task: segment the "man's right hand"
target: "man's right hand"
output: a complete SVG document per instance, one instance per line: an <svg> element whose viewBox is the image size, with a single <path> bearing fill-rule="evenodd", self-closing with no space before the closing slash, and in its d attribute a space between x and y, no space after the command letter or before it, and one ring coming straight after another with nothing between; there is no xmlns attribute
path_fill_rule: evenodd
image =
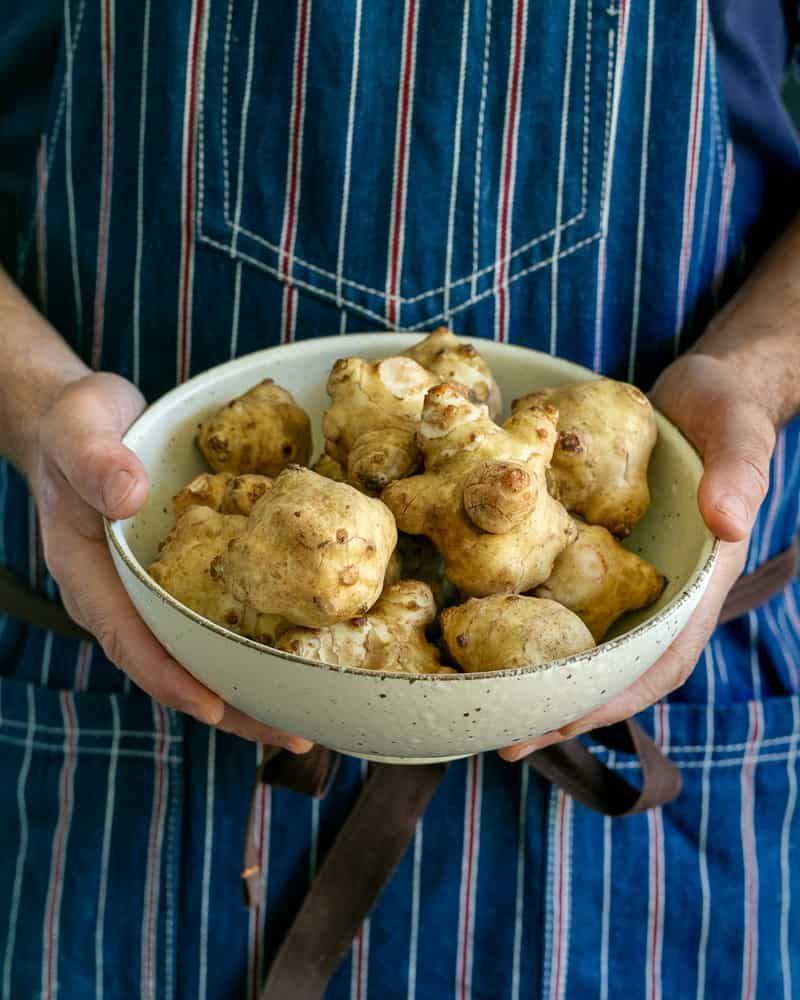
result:
<svg viewBox="0 0 800 1000"><path fill-rule="evenodd" d="M194 678L167 653L139 617L116 573L104 536L102 514L111 519L127 518L138 512L150 491L146 473L139 459L121 443L122 436L146 404L134 385L113 374L96 373L69 382L52 398L39 420L38 439L25 465L39 513L47 566L58 584L65 607L74 620L96 636L107 657L145 691L164 704L187 713L201 721L250 739L304 753L312 744L264 726L230 706Z"/></svg>

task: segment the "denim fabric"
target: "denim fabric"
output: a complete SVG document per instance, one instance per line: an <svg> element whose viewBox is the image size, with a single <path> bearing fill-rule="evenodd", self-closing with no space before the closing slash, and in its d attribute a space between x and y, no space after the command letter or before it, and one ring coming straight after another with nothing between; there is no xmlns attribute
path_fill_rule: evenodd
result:
<svg viewBox="0 0 800 1000"><path fill-rule="evenodd" d="M739 170L711 20L703 0L535 3L530 0L409 0L393 5L327 0L176 0L172 3L68 0L60 13L58 58L45 105L33 86L24 138L25 194L15 167L1 176L22 221L6 257L27 292L86 361L132 378L150 399L214 363L281 341L367 329L452 327L459 332L546 349L647 388L735 288L760 249L764 178ZM795 586L760 610L718 631L688 684L643 720L684 769L686 791L674 806L614 824L590 814L528 773L488 756L452 766L397 874L330 986L329 998L354 997L704 997L796 995L800 930L790 891L800 883L796 818L800 593ZM0 996L249 997L363 779L362 763L348 760L321 806L284 791L263 791L256 810L267 870L266 905L250 915L241 908L237 874L255 749L153 705L92 648L1 621L0 758L5 825L0 830ZM53 597L25 484L6 465L0 467L0 561ZM798 426L782 435L773 464L773 483L751 545L751 567L785 547L798 525ZM13 148L13 114L0 121L0 148ZM16 19L26 37L36 40L42 21ZM628 774L632 762L616 755L609 763Z"/></svg>

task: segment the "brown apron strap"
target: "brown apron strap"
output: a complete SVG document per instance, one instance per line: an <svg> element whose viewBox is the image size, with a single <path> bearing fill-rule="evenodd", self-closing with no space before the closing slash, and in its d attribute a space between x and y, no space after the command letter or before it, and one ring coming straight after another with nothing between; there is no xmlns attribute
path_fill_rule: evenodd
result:
<svg viewBox="0 0 800 1000"><path fill-rule="evenodd" d="M798 573L800 566L800 536L796 536L792 544L786 549L760 566L750 574L740 577L729 592L720 614L718 624L724 624L758 607L780 593Z"/></svg>
<svg viewBox="0 0 800 1000"><path fill-rule="evenodd" d="M70 638L94 641L94 637L75 623L62 606L50 601L24 586L11 572L0 566L0 614L5 614L26 624L52 631L60 635Z"/></svg>
<svg viewBox="0 0 800 1000"><path fill-rule="evenodd" d="M260 994L260 1000L320 1000L332 975L350 948L358 930L372 909L407 849L419 820L446 771L444 763L418 766L375 765L371 769L356 803L324 860L301 907L277 953Z"/></svg>
<svg viewBox="0 0 800 1000"><path fill-rule="evenodd" d="M642 812L665 804L677 797L681 788L680 772L633 719L592 731L590 735L598 743L614 750L638 756L642 780L641 788L631 784L617 772L607 767L579 739L571 739L533 753L526 759L529 766L545 778L590 809L612 817L619 817Z"/></svg>

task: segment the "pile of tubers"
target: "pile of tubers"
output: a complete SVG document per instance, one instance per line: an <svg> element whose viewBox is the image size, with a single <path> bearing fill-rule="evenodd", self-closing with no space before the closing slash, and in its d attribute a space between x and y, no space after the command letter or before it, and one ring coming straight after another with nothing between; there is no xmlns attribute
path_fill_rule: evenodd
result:
<svg viewBox="0 0 800 1000"><path fill-rule="evenodd" d="M502 407L500 389L479 351L442 327L402 354L374 361L346 357L335 363L326 386L331 400L322 420L324 450L311 469L311 422L289 393L267 378L201 424L196 443L213 471L199 475L173 498L176 522L148 570L155 581L184 605L229 630L297 656L338 666L417 674L489 671L533 666L594 648L621 615L657 601L667 582L652 565L618 543L645 514L649 503L647 468L657 435L655 416L647 399L635 386L603 378L538 391L513 402L511 417L497 424Z"/></svg>

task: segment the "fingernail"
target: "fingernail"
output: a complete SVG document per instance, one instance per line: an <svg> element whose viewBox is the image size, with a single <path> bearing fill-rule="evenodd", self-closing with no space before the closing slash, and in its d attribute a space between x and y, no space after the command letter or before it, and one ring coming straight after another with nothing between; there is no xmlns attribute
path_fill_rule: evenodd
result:
<svg viewBox="0 0 800 1000"><path fill-rule="evenodd" d="M729 494L724 496L716 503L716 509L722 514L735 524L735 526L745 531L749 528L750 518L748 509L742 498L737 495Z"/></svg>
<svg viewBox="0 0 800 1000"><path fill-rule="evenodd" d="M107 479L103 487L103 500L106 511L111 514L121 505L129 494L135 483L133 476L127 470L120 470Z"/></svg>

